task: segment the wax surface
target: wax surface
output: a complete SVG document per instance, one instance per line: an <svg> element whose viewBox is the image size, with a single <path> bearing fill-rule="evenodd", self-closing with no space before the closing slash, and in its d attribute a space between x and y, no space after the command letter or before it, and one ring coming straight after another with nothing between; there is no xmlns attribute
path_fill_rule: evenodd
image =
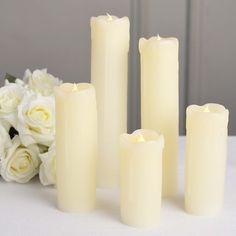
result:
<svg viewBox="0 0 236 236"><path fill-rule="evenodd" d="M67 83L55 88L56 108L56 180L58 207L63 211L80 212L89 211L95 207L96 187L96 169L97 147L97 121L96 100L94 87L90 84L84 83L76 85Z"/></svg>
<svg viewBox="0 0 236 236"><path fill-rule="evenodd" d="M162 38L158 36L147 39L141 38L139 42L139 46L141 61L141 122L142 128L149 129L153 129L158 132L163 134L165 139L165 146L163 156L163 196L172 196L176 195L177 189L177 148L179 116L178 73L178 40L175 38Z"/></svg>
<svg viewBox="0 0 236 236"><path fill-rule="evenodd" d="M162 152L164 144L164 139L162 135L158 135L155 131L147 130L138 130L130 135L128 134L122 134L120 140L121 155L120 182L120 196L121 218L124 223L136 227L154 227L160 220L161 201L162 181Z"/></svg>
<svg viewBox="0 0 236 236"><path fill-rule="evenodd" d="M120 18L108 15L106 16L91 17L91 81L96 90L98 111L98 133L99 141L98 164L97 183L99 187L117 187L119 180L119 135L127 131L127 90L128 62L129 40L129 19L126 17Z"/></svg>
<svg viewBox="0 0 236 236"><path fill-rule="evenodd" d="M187 212L198 215L216 215L222 208L224 196L224 187L225 171L227 152L227 137L228 111L222 105L216 104L207 104L203 106L192 105L187 108L187 122L186 126L187 130L186 157L185 197L185 208Z"/></svg>

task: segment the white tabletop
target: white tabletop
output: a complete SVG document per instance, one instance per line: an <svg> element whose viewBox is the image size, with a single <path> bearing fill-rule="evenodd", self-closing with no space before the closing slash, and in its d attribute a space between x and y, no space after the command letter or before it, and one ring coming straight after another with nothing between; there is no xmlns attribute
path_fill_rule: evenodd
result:
<svg viewBox="0 0 236 236"><path fill-rule="evenodd" d="M29 236L47 235L52 236L57 235L64 235L68 236L79 235L83 236L88 235L149 235L189 235L213 236L224 235L236 235L236 137L229 137L229 149L225 196L225 205L222 214L216 217L204 217L194 216L186 213L183 208L183 187L184 165L183 167L185 138L180 137L179 166L179 195L174 199L164 199L162 205L162 223L153 230L142 230L133 228L125 225L120 222L118 192L114 190L97 190L97 208L94 212L87 214L72 214L59 211L56 207L56 190L51 187L44 187L35 180L27 184L23 184L7 183L2 180L0 182L0 236L16 235Z"/></svg>

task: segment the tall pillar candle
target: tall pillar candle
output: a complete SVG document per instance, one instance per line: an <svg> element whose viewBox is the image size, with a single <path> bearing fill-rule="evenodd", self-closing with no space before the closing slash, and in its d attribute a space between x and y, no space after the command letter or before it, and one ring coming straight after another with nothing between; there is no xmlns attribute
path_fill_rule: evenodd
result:
<svg viewBox="0 0 236 236"><path fill-rule="evenodd" d="M162 186L162 152L164 145L164 139L162 135L158 135L155 131L142 129L136 131L131 134L122 134L120 140L121 155L120 180L120 196L121 218L124 223L135 227L151 227L158 223L160 219L161 198Z"/></svg>
<svg viewBox="0 0 236 236"><path fill-rule="evenodd" d="M141 120L142 128L153 129L163 134L165 139L165 146L163 154L163 196L174 196L177 191L177 154L178 132L178 115L179 111L178 86L178 40L175 38L163 38L159 37L152 37L148 39L141 38L139 42L139 46L141 61Z"/></svg>
<svg viewBox="0 0 236 236"><path fill-rule="evenodd" d="M216 104L207 104L203 106L192 105L187 108L187 121L186 128L187 126L186 163L185 198L185 208L187 212L198 215L215 215L221 210L223 203L225 174L227 150L227 129L229 112L222 105Z"/></svg>
<svg viewBox="0 0 236 236"><path fill-rule="evenodd" d="M96 187L96 169L97 147L97 117L95 91L93 86L87 83L73 84L67 83L55 88L56 112L56 180L58 207L64 211L77 212L89 211L95 207Z"/></svg>
<svg viewBox="0 0 236 236"><path fill-rule="evenodd" d="M119 18L115 16L106 15L106 16L91 17L91 40L92 44L91 53L91 81L96 90L98 111L98 134L99 140L98 165L97 182L99 187L114 187L118 186L119 178L119 135L127 131L127 86L128 64L129 36L129 20L127 17Z"/></svg>

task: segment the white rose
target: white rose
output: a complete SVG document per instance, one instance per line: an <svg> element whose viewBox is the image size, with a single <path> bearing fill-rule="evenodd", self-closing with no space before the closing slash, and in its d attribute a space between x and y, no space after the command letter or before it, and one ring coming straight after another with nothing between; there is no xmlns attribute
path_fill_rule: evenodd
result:
<svg viewBox="0 0 236 236"><path fill-rule="evenodd" d="M55 130L55 104L54 97L50 96L41 96L43 95L27 92L22 100L21 104L18 107L18 117L17 130L21 139L23 144L27 146L35 143L50 146L54 140Z"/></svg>
<svg viewBox="0 0 236 236"><path fill-rule="evenodd" d="M17 77L14 83L15 84L16 84L24 88L26 88L26 84L25 83L22 79L18 78ZM5 86L11 84L11 82L9 82L6 78L5 82Z"/></svg>
<svg viewBox="0 0 236 236"><path fill-rule="evenodd" d="M7 130L0 122L0 158L2 153L1 150L3 150L5 148L10 146L11 145L11 141L8 131L10 130Z"/></svg>
<svg viewBox="0 0 236 236"><path fill-rule="evenodd" d="M1 168L1 174L4 180L8 181L9 182L14 181L20 183L25 183L27 182L37 174L38 174L38 170L40 162L38 155L39 154L39 150L37 146L38 145L31 145L28 147L23 146L21 143L19 136L15 136L12 141L12 145L7 149L5 158L3 158Z"/></svg>
<svg viewBox="0 0 236 236"><path fill-rule="evenodd" d="M25 90L23 87L17 84L13 83L10 83L0 88L0 118L5 120L9 122L12 126L16 127L17 115L16 110L17 112L17 108L23 97Z"/></svg>
<svg viewBox="0 0 236 236"><path fill-rule="evenodd" d="M4 127L6 131L10 132L9 131L12 125L7 121L3 119L0 119L0 125Z"/></svg>
<svg viewBox="0 0 236 236"><path fill-rule="evenodd" d="M23 81L28 84L29 89L33 90L35 92L39 93L44 96L48 96L53 94L53 89L54 87L59 85L62 83L59 79L48 73L47 74L47 69L37 70L33 71L33 73L28 69L27 69L24 76Z"/></svg>
<svg viewBox="0 0 236 236"><path fill-rule="evenodd" d="M40 166L39 173L40 182L44 185L46 186L47 185L55 184L56 174L56 158L55 143L53 143L51 147L48 150L48 152L41 154L39 156L42 162Z"/></svg>
<svg viewBox="0 0 236 236"><path fill-rule="evenodd" d="M5 156L5 151L7 147L8 149L11 145L12 144L11 141L8 131L0 122L0 170L1 168L1 163Z"/></svg>

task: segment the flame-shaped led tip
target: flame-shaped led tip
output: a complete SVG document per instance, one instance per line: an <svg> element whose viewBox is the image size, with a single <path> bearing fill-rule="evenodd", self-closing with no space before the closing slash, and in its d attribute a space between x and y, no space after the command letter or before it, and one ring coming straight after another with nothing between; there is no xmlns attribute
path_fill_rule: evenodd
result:
<svg viewBox="0 0 236 236"><path fill-rule="evenodd" d="M210 112L209 107L207 105L204 110L204 112Z"/></svg>
<svg viewBox="0 0 236 236"><path fill-rule="evenodd" d="M78 89L76 83L74 83L73 86L72 91L77 91Z"/></svg>
<svg viewBox="0 0 236 236"><path fill-rule="evenodd" d="M139 134L137 138L137 142L145 142L145 140L142 134Z"/></svg>
<svg viewBox="0 0 236 236"><path fill-rule="evenodd" d="M113 19L111 15L107 13L106 13L108 21L112 21Z"/></svg>

